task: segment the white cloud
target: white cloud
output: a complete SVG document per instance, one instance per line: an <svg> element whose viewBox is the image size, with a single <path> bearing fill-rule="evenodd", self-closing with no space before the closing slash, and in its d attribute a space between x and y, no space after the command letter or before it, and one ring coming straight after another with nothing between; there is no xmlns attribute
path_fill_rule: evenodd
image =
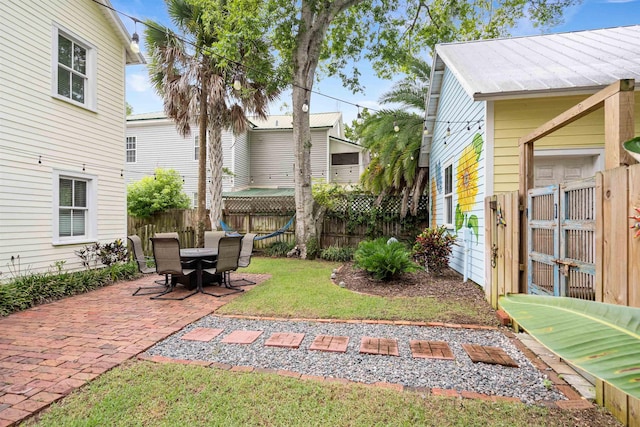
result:
<svg viewBox="0 0 640 427"><path fill-rule="evenodd" d="M127 85L132 91L137 92L143 92L147 91L152 87L148 79L148 76L144 74L129 74L127 77Z"/></svg>

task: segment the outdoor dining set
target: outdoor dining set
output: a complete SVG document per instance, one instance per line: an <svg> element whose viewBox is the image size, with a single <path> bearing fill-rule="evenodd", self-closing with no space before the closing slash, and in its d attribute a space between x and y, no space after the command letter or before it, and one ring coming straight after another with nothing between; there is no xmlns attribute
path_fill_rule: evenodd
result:
<svg viewBox="0 0 640 427"><path fill-rule="evenodd" d="M254 284L254 282L244 279L231 280L230 273L241 267L247 267L250 262L256 234L234 235L230 236L224 231L205 231L204 248L181 248L178 233L156 233L151 239L153 254L152 260L144 254L141 238L137 235L128 236L140 272L144 274L157 273L165 278L155 281L156 286L138 288L132 295L151 295L151 299L183 300L198 293L219 297L232 293L243 292L242 286ZM180 283L193 292L175 297L170 295ZM205 292L205 285L215 284L226 289L224 293ZM154 262L155 267L148 267L149 260Z"/></svg>

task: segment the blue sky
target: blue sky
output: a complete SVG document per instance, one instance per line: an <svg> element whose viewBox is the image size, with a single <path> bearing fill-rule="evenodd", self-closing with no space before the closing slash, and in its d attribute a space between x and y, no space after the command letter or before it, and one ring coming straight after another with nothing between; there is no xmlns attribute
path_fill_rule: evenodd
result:
<svg viewBox="0 0 640 427"><path fill-rule="evenodd" d="M583 0L582 4L566 10L564 17L564 23L547 31L552 33L593 29L640 24L640 0ZM342 87L340 80L335 78L325 78L314 85L314 90L364 107L379 108L378 98L393 85L393 81L379 80L367 63L361 63L359 67L362 82L366 92L354 94ZM126 73L127 83L127 100L132 106L135 114L162 111L162 102L148 82L147 71L144 66L129 66ZM142 20L150 19L170 26L164 0L111 0L113 7L119 11ZM343 115L345 123L349 123L357 116L357 108L349 103L338 101L313 93L310 104L311 113L341 111ZM284 114L289 112L291 103L290 92L286 92L270 108L270 114ZM517 28L511 31L514 36L540 34L540 30L533 27L526 22L522 22ZM123 15L119 16L132 34L134 30L133 21ZM142 34L144 26L137 23L137 33ZM142 53L146 48L142 44Z"/></svg>

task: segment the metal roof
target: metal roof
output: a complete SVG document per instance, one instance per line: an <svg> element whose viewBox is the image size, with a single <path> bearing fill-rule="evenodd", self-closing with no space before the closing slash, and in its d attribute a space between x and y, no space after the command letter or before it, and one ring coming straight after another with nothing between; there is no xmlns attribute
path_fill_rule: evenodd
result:
<svg viewBox="0 0 640 427"><path fill-rule="evenodd" d="M292 188L248 188L242 190L231 192L223 192L223 198L244 197L273 197L294 196L296 191Z"/></svg>
<svg viewBox="0 0 640 427"><path fill-rule="evenodd" d="M254 117L249 119L251 123L255 125L254 130L273 129L292 129L293 127L291 115L269 115L265 121ZM337 122L341 121L342 113L338 112L333 112L329 113L318 113L309 115L310 127L315 128L333 127Z"/></svg>
<svg viewBox="0 0 640 427"><path fill-rule="evenodd" d="M636 85L640 86L640 25L544 35L444 44L436 46L436 57L434 61L434 70L441 68L440 60L451 70L468 94L475 100L480 100L519 96L536 95L540 96L576 92L584 93L596 91L620 79L636 79Z"/></svg>
<svg viewBox="0 0 640 427"><path fill-rule="evenodd" d="M293 128L291 115L269 115L265 121L254 117L248 117L252 126L252 130L268 130L282 129L284 130ZM309 114L310 128L322 128L333 127L336 123L341 121L342 117L342 113L338 112L332 113L325 113ZM132 122L136 121L155 120L163 120L167 119L166 114L162 111L158 112L135 114L127 116L127 121Z"/></svg>

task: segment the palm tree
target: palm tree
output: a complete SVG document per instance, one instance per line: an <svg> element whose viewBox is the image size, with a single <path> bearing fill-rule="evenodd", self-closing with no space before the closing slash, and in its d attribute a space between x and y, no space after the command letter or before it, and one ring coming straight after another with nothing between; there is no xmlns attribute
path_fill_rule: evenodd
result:
<svg viewBox="0 0 640 427"><path fill-rule="evenodd" d="M168 117L174 120L179 133L185 136L190 135L192 123L196 123L199 128L198 199L197 204L198 218L197 245L202 247L206 220L206 161L208 152L211 180L209 188L211 204L210 218L213 229L218 228L222 213L222 186L223 164L221 138L222 128L230 128L236 133L242 133L248 125L247 114L266 119L268 104L279 96L281 88L273 77L275 63L265 42L258 38L247 40L241 38L250 32L238 32L238 36L230 42L228 22L218 25L210 20L210 16L229 16L225 13L211 14L211 5L216 6L224 13L228 3L223 0L211 2L208 9L188 0L165 0L170 18L181 34L152 21L146 21L145 39L150 52L148 71L155 89L163 98L164 110ZM235 43L234 48L226 51L233 52L234 58L213 54L213 46L221 43Z"/></svg>
<svg viewBox="0 0 640 427"><path fill-rule="evenodd" d="M408 69L409 76L396 83L390 91L382 95L380 102L384 104L400 104L401 108L381 110L373 114L364 113L364 123L355 125L355 134L366 149L370 152L371 158L370 164L361 177L361 182L364 188L379 195L379 201L386 195L402 195L403 199L401 217L407 216L409 195L413 198L411 213L417 214L418 199L422 194L426 184L427 168L420 168L418 162L424 124L425 99L429 85L430 66L424 61L414 57Z"/></svg>

